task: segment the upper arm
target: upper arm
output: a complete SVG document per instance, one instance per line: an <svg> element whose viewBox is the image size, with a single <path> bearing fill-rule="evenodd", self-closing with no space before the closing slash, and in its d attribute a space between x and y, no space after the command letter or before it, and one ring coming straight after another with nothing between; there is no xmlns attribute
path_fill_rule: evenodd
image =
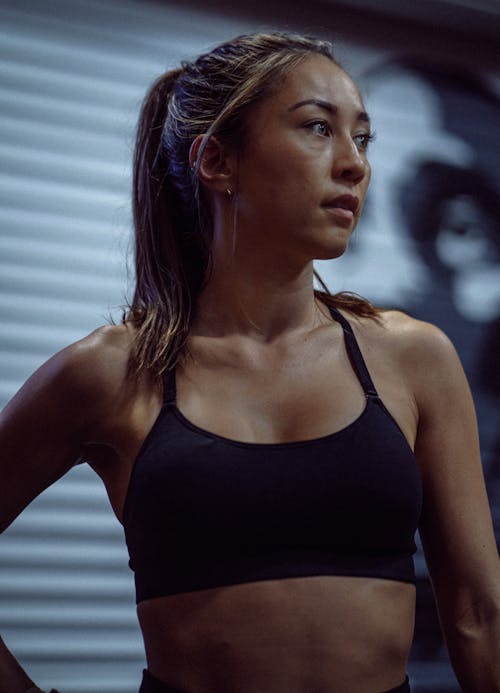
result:
<svg viewBox="0 0 500 693"><path fill-rule="evenodd" d="M423 484L423 509L420 526L420 531L426 558L444 625L456 623L472 604L489 598L499 590L500 566L481 463L476 417L470 390L457 353L448 338L437 328L421 324L411 353L413 386L419 417L415 450Z"/></svg>
<svg viewBox="0 0 500 693"><path fill-rule="evenodd" d="M104 394L110 379L110 370L107 363L109 348L105 344L106 340L99 332L59 352L37 370L0 413L0 530L5 529L25 507L40 493L69 470L81 457L84 446L95 434Z"/></svg>

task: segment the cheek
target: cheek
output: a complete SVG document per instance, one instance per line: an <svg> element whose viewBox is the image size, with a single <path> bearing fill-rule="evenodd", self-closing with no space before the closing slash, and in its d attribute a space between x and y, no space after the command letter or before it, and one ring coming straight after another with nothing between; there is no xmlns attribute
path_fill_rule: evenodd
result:
<svg viewBox="0 0 500 693"><path fill-rule="evenodd" d="M297 143L295 136L290 138L274 136L262 138L245 153L245 157L240 163L240 183L241 201L245 206L246 213L265 217L275 224L281 221L287 225L304 223L311 211L311 205L317 205L317 200L322 194L323 178L327 177L329 169L323 153L313 152Z"/></svg>
<svg viewBox="0 0 500 693"><path fill-rule="evenodd" d="M251 170L247 172L243 181L242 192L246 192L248 204L252 201L257 206L263 206L277 213L286 213L286 209L297 208L306 204L314 189L314 181L310 171L303 164L287 153L275 150L270 157L256 158Z"/></svg>
<svg viewBox="0 0 500 693"><path fill-rule="evenodd" d="M299 225L303 224L310 216L312 207L317 204L318 186L313 177L302 169L294 167L292 161L288 166L278 174L267 192L267 198L271 211L276 218L281 217L286 224Z"/></svg>
<svg viewBox="0 0 500 693"><path fill-rule="evenodd" d="M273 190L273 195L278 199L288 199L293 206L308 204L308 200L313 201L320 192L322 182L320 173L322 164L317 159L303 154L298 155L294 152L286 151L280 152L279 165L274 168L272 179L269 183Z"/></svg>
<svg viewBox="0 0 500 693"><path fill-rule="evenodd" d="M367 165L367 175L366 173L367 187L371 179L371 172L372 174L371 166L368 162Z"/></svg>
<svg viewBox="0 0 500 693"><path fill-rule="evenodd" d="M364 182L364 184L365 194L371 180L371 175L372 171L371 170L371 166L367 160L366 167L366 172Z"/></svg>
<svg viewBox="0 0 500 693"><path fill-rule="evenodd" d="M364 205L371 178L371 169L368 164L366 173L360 187L361 188L360 192L362 192L361 206L360 211L361 212Z"/></svg>

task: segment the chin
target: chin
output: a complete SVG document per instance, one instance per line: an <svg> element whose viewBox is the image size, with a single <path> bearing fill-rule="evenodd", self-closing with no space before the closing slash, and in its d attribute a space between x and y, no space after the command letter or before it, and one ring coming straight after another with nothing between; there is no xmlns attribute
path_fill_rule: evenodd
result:
<svg viewBox="0 0 500 693"><path fill-rule="evenodd" d="M316 248L316 252L313 259L320 260L324 260L335 259L342 256L346 252L348 248L349 243L349 239L344 240L336 239L336 241L328 244L323 243L321 246Z"/></svg>

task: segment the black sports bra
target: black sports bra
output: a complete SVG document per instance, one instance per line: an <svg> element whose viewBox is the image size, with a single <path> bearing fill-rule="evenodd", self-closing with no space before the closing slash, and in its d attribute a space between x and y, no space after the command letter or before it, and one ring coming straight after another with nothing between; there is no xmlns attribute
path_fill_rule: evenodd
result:
<svg viewBox="0 0 500 693"><path fill-rule="evenodd" d="M400 429L379 398L365 364L349 322L332 307L332 317L342 325L347 351L368 401L360 417L340 431L311 440L275 444L238 442L203 430L186 419L175 405L175 372L170 372L165 380L163 406L135 461L124 509L124 527L131 567L135 571L136 602L162 596L260 580L317 575L367 576L410 582L415 580L413 557L416 548L414 537L421 511L422 489L415 457Z"/></svg>

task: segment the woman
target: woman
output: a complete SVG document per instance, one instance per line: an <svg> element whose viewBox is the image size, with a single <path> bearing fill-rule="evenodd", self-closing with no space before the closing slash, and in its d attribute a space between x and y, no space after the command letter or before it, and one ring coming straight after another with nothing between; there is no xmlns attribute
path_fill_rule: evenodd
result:
<svg viewBox="0 0 500 693"><path fill-rule="evenodd" d="M2 414L2 524L4 528L39 493L80 459L88 461L105 483L114 512L123 523L136 582L138 613L148 657L140 692L239 693L371 693L409 690L406 668L414 624L414 531L419 524L451 658L464 691L500 691L500 570L482 474L471 394L454 350L441 331L396 312L378 310L362 299L313 291L313 259L337 258L344 252L361 213L370 176L367 150L372 131L358 89L323 42L289 34L242 36L159 78L146 98L140 120L135 159L136 294L122 325L105 327L59 353L34 374ZM21 693L33 684L5 651L4 668L10 670L6 692Z"/></svg>

